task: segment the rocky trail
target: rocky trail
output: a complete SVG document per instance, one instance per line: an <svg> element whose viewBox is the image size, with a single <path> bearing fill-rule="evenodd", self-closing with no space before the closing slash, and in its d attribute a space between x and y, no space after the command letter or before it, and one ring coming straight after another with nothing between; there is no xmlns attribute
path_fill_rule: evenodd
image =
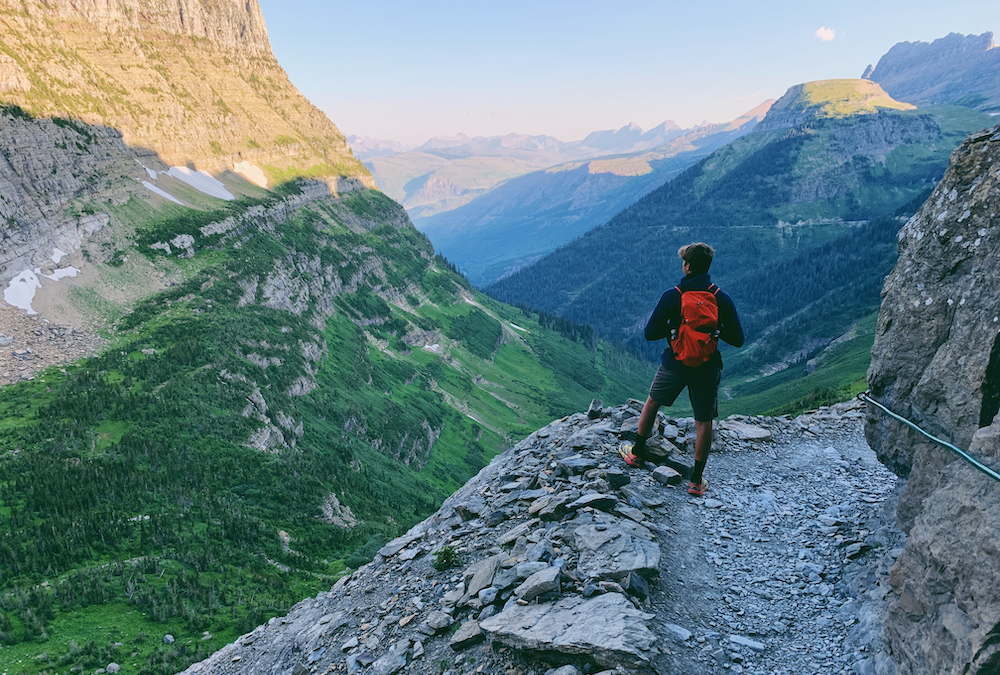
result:
<svg viewBox="0 0 1000 675"><path fill-rule="evenodd" d="M454 495L435 514L383 548L372 563L340 581L332 590L298 604L287 617L273 619L186 673L414 673L562 675L608 671L644 673L875 673L892 666L880 647L889 569L902 544L902 535L882 515L895 496L896 479L876 459L862 437L863 409L854 401L796 418L732 418L719 422L706 475L711 487L702 499L689 496L681 477L692 461L694 422L661 417L651 445L665 455L659 468L627 469L614 448L636 426L639 403L626 406L573 415L538 431L496 459ZM432 563L451 551L457 564L439 572Z"/></svg>

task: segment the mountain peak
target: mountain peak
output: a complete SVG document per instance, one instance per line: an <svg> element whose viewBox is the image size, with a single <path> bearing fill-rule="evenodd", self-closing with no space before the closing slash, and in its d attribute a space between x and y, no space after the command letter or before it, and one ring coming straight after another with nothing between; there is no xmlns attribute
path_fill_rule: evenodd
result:
<svg viewBox="0 0 1000 675"><path fill-rule="evenodd" d="M839 118L865 114L873 114L885 109L900 110L912 110L915 106L894 100L874 81L862 79L836 79L809 82L793 86L771 107L764 119L757 127L757 131L768 131L796 126L812 119L823 118Z"/></svg>
<svg viewBox="0 0 1000 675"><path fill-rule="evenodd" d="M896 99L914 102L925 101L933 103L968 106L986 112L1000 112L1000 89L996 86L1000 78L1000 53L991 31L978 35L965 35L953 33L932 42L902 42L895 45L880 59L875 67L867 69L864 76L875 82Z"/></svg>

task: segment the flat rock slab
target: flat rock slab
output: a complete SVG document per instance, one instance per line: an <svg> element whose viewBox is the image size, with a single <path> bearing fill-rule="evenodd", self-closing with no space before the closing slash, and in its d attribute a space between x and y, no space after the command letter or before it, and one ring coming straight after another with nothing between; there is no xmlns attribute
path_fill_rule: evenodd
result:
<svg viewBox="0 0 1000 675"><path fill-rule="evenodd" d="M538 571L530 576L514 591L514 595L519 598L526 601L530 601L543 594L553 592L559 592L560 588L560 568L552 566Z"/></svg>
<svg viewBox="0 0 1000 675"><path fill-rule="evenodd" d="M565 654L587 654L604 667L638 667L648 664L655 638L645 623L655 616L637 610L625 596L617 593L609 593L585 600L580 596L572 596L551 604L525 605L512 605L499 614L483 621L481 627L492 639L514 648L557 652Z"/></svg>
<svg viewBox="0 0 1000 675"><path fill-rule="evenodd" d="M569 509L578 509L586 507L590 507L604 511L610 510L618 504L618 500L612 495L597 493L591 493L583 496L568 505Z"/></svg>
<svg viewBox="0 0 1000 675"><path fill-rule="evenodd" d="M490 586L492 583L493 578L500 566L501 561L505 556L498 554L479 561L470 566L463 575L464 578L469 580L467 589L459 604L464 604L471 598L477 596L480 591Z"/></svg>
<svg viewBox="0 0 1000 675"><path fill-rule="evenodd" d="M406 667L410 644L409 640L404 640L397 643L385 654L376 660L372 665L372 672L376 675L393 675Z"/></svg>
<svg viewBox="0 0 1000 675"><path fill-rule="evenodd" d="M452 637L449 644L456 651L460 651L483 641L486 637L479 624L474 620L469 620L464 623Z"/></svg>
<svg viewBox="0 0 1000 675"><path fill-rule="evenodd" d="M574 455L558 461L556 467L556 475L569 476L582 474L599 466L599 461L596 459L579 455Z"/></svg>
<svg viewBox="0 0 1000 675"><path fill-rule="evenodd" d="M657 574L660 561L660 550L658 544L651 540L637 535L634 529L613 525L592 524L578 527L575 532L575 543L579 552L578 573L585 578L605 578L620 579L630 572L636 572L648 577Z"/></svg>
<svg viewBox="0 0 1000 675"><path fill-rule="evenodd" d="M535 518L520 524L498 539L498 543L502 546L515 542L519 537L527 535L531 530L534 527L540 523L540 519Z"/></svg>
<svg viewBox="0 0 1000 675"><path fill-rule="evenodd" d="M739 635L731 635L729 639L732 643L744 646L758 652L763 652L766 648L764 644L755 640Z"/></svg>
<svg viewBox="0 0 1000 675"><path fill-rule="evenodd" d="M682 481L682 476L679 472L668 466L658 466L652 473L653 478L658 482L664 485L679 485Z"/></svg>
<svg viewBox="0 0 1000 675"><path fill-rule="evenodd" d="M378 555L388 558L393 556L408 545L423 538L423 533L418 534L404 535L395 539L384 546L378 551Z"/></svg>
<svg viewBox="0 0 1000 675"><path fill-rule="evenodd" d="M728 420L721 423L720 427L734 433L742 440L755 441L769 441L773 440L772 434L769 430L743 422L735 420Z"/></svg>

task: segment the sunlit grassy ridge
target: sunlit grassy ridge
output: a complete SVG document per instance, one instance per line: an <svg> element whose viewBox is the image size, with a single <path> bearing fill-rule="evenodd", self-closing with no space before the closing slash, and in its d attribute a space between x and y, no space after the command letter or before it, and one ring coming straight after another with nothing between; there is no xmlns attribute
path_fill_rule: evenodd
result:
<svg viewBox="0 0 1000 675"><path fill-rule="evenodd" d="M915 110L915 105L894 100L877 83L863 79L833 79L808 82L793 86L773 106L773 111L808 111L819 117L845 117L853 115L876 112L883 109L898 110Z"/></svg>

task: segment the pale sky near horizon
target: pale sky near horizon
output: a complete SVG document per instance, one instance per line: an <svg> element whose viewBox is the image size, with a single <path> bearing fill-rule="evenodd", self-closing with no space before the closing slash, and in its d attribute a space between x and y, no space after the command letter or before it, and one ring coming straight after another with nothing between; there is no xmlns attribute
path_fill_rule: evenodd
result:
<svg viewBox="0 0 1000 675"><path fill-rule="evenodd" d="M727 122L769 98L779 98L789 86L811 80L857 77L899 41L931 41L953 32L967 34L1000 33L1000 3L996 0L921 0L810 2L775 0L756 2L677 0L625 0L614 4L603 0L508 0L504 3L449 0L344 2L316 0L260 0L275 55L301 92L328 115L343 133L418 144L435 135L547 134L566 141L580 139L591 131L618 128L633 121L646 130L670 118L685 128L704 122Z"/></svg>

